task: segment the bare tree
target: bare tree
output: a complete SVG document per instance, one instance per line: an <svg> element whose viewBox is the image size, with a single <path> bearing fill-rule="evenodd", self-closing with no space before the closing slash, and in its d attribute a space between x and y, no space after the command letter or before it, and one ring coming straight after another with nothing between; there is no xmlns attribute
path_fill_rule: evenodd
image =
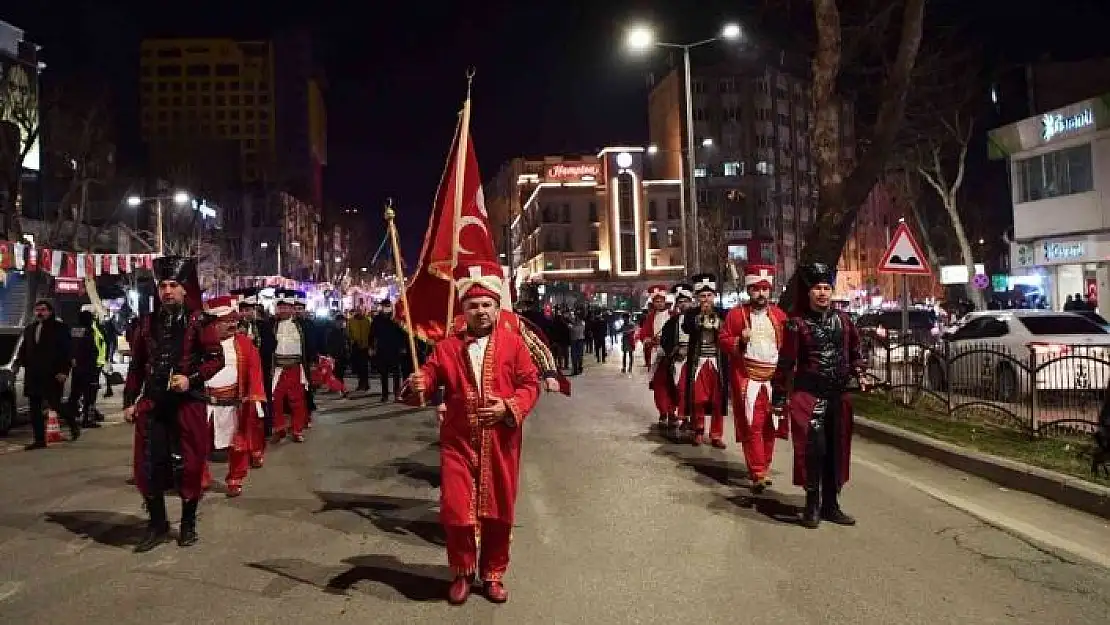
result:
<svg viewBox="0 0 1110 625"><path fill-rule="evenodd" d="M911 215L917 232L921 233L922 244L925 249L927 260L934 274L937 275L941 262L931 225L926 219L920 205L922 198L921 180L920 175L916 170L906 167L900 167L889 172L884 181L890 190L895 204L903 210Z"/></svg>
<svg viewBox="0 0 1110 625"><path fill-rule="evenodd" d="M701 209L698 216L697 243L702 264L705 268L714 272L719 282L723 284L730 279L732 273L728 271L729 259L728 255L729 229L729 220L725 210L718 206L711 205Z"/></svg>
<svg viewBox="0 0 1110 625"><path fill-rule="evenodd" d="M790 12L812 6L812 41L808 42L812 55L812 102L813 122L811 128L812 157L816 166L817 212L800 256L801 263L820 262L836 265L849 237L861 207L884 171L902 123L918 53L922 43L925 20L925 0L813 0L809 3L775 3ZM857 158L846 158L844 147L857 148L842 144L842 112L846 101L857 102L856 123L860 152ZM787 299L795 292L795 288L787 288ZM796 276L791 276L790 285L795 285Z"/></svg>
<svg viewBox="0 0 1110 625"><path fill-rule="evenodd" d="M7 239L18 239L21 233L20 219L22 207L22 171L24 162L38 143L40 134L40 104L37 71L17 63L0 66L0 209L5 217L3 227Z"/></svg>
<svg viewBox="0 0 1110 625"><path fill-rule="evenodd" d="M945 135L927 138L921 149L921 157L916 171L931 189L935 191L951 223L959 248L962 261L968 272L968 282L965 286L968 298L979 311L985 309L985 301L981 291L971 282L976 274L974 256L958 208L958 199L965 179L967 154L973 127L972 121L955 112L949 119L941 119Z"/></svg>

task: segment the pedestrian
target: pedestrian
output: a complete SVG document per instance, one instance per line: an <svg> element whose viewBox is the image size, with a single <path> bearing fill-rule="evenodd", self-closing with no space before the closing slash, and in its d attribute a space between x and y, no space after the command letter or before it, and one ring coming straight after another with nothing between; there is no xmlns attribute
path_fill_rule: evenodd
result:
<svg viewBox="0 0 1110 625"><path fill-rule="evenodd" d="M100 326L100 331L105 342L105 364L103 368L103 372L105 379L105 389L104 398L114 397L113 385L119 383L112 378L119 375L113 370L112 365L118 346L118 342L119 330L111 314L105 316Z"/></svg>
<svg viewBox="0 0 1110 625"><path fill-rule="evenodd" d="M483 583L486 598L498 604L509 598L503 580L510 561L510 543L519 475L523 422L537 401L540 390L539 373L521 336L497 324L503 270L495 263L477 263L470 266L460 265L455 274L456 288L467 323L465 332L453 333L437 344L429 361L410 377L411 388L419 394L445 386L447 409L440 427L441 517L446 536L448 562L454 576L447 599L456 606L467 601L477 574Z"/></svg>
<svg viewBox="0 0 1110 625"><path fill-rule="evenodd" d="M634 322L630 321L624 328L621 336L622 358L622 373L631 373L635 357L636 336L638 329Z"/></svg>
<svg viewBox="0 0 1110 625"><path fill-rule="evenodd" d="M27 398L34 441L25 447L29 450L40 449L47 447L47 429L48 411L65 418L73 440L77 440L81 433L75 414L63 409L62 402L63 389L72 365L70 344L71 334L67 326L55 317L53 303L41 298L33 306L34 322L25 327L21 339L16 360L13 366L13 376L21 367L24 371L24 394Z"/></svg>
<svg viewBox="0 0 1110 625"><path fill-rule="evenodd" d="M593 349L596 361L603 364L607 361L607 344L608 324L605 317L599 313L593 316L591 321L589 330L593 345Z"/></svg>
<svg viewBox="0 0 1110 625"><path fill-rule="evenodd" d="M862 390L866 388L866 362L862 357L858 333L848 314L830 307L836 270L824 263L812 263L799 268L801 291L795 299L795 307L786 325L786 332L774 377L775 403L783 406L790 421L794 455L793 483L805 489L806 501L801 524L816 529L822 519L841 525L855 525L855 519L843 512L839 504L839 492L848 480L851 455L852 407L846 387L852 378L858 378Z"/></svg>
<svg viewBox="0 0 1110 625"><path fill-rule="evenodd" d="M392 302L384 299L380 304L379 312L370 323L370 351L381 380L381 403L388 402L390 393L390 381L392 378L394 393L400 390L403 368L411 371L411 357L408 352L407 334L394 319Z"/></svg>
<svg viewBox="0 0 1110 625"><path fill-rule="evenodd" d="M208 416L213 428L215 449L228 449L228 470L225 480L227 497L236 497L242 494L243 483L251 466L261 466L265 443L263 403L266 399L260 355L251 338L238 330L239 313L233 296L219 296L208 300L205 305L205 313L219 337L223 356L223 367L205 383L209 403Z"/></svg>
<svg viewBox="0 0 1110 625"><path fill-rule="evenodd" d="M578 375L583 373L583 360L586 341L586 322L573 312L569 314L568 320L571 356L571 363L572 375Z"/></svg>
<svg viewBox="0 0 1110 625"><path fill-rule="evenodd" d="M146 534L135 548L136 553L150 551L168 539L170 530L165 499L166 491L176 491L183 500L178 542L184 548L198 542L197 511L203 492L203 480L212 439L203 393L205 383L224 367L223 351L214 327L203 322L195 257L164 256L155 259L153 269L158 290L157 307L153 313L141 317L132 342L132 355L124 390L124 418L135 425L134 476L149 516Z"/></svg>
<svg viewBox="0 0 1110 625"><path fill-rule="evenodd" d="M693 288L698 306L683 313L681 331L689 335L687 362L684 378L679 382L678 389L679 402L684 404L693 425L693 444L697 446L703 443L706 432L705 420L710 417L709 442L715 448L724 449L723 431L725 410L725 376L721 373L725 370L719 347L719 334L724 316L716 309L717 281L713 274L703 273L692 277Z"/></svg>
<svg viewBox="0 0 1110 625"><path fill-rule="evenodd" d="M369 355L371 331L371 321L365 314L360 301L360 304L354 311L347 324L347 330L351 346L351 363L358 380L357 391L369 391Z"/></svg>
<svg viewBox="0 0 1110 625"><path fill-rule="evenodd" d="M786 320L786 313L769 301L772 286L774 266L747 265L744 278L749 303L736 306L726 314L720 337L721 347L729 356L729 375L736 439L741 444L753 494L759 494L772 485L769 474L777 438L786 436L785 421L771 406L772 392L771 380L778 362Z"/></svg>
<svg viewBox="0 0 1110 625"><path fill-rule="evenodd" d="M350 341L347 333L346 318L342 313L336 313L334 323L329 331L324 345L327 354L334 359L334 374L338 380L343 381L346 375L350 358Z"/></svg>
<svg viewBox="0 0 1110 625"><path fill-rule="evenodd" d="M100 424L95 417L95 405L99 388L99 379L106 360L106 343L95 320L91 305L84 305L78 315L78 322L71 332L72 364L69 394L66 407L72 418L79 421L82 428L99 428Z"/></svg>

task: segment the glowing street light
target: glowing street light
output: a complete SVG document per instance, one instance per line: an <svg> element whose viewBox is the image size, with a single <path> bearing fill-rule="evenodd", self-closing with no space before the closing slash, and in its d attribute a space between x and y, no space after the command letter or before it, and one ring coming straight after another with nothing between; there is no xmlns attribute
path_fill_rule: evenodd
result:
<svg viewBox="0 0 1110 625"><path fill-rule="evenodd" d="M131 195L126 198L126 202L129 207L136 207L140 206L142 202L142 198L136 195Z"/></svg>
<svg viewBox="0 0 1110 625"><path fill-rule="evenodd" d="M708 137L703 139L701 143L702 147L712 147L713 145L713 139Z"/></svg>
<svg viewBox="0 0 1110 625"><path fill-rule="evenodd" d="M184 191L177 191L173 196L173 200L175 204L180 205L185 205L189 203L191 199L190 195Z"/></svg>
<svg viewBox="0 0 1110 625"><path fill-rule="evenodd" d="M637 26L628 30L626 37L626 44L628 48L634 51L643 51L651 47L655 42L653 33L651 29L645 26Z"/></svg>
<svg viewBox="0 0 1110 625"><path fill-rule="evenodd" d="M647 152L649 155L653 155L659 153L659 149L657 145L651 145L647 147Z"/></svg>
<svg viewBox="0 0 1110 625"><path fill-rule="evenodd" d="M681 210L683 249L683 264L689 272L701 271L699 246L693 245L690 251L687 223L698 223L698 215L696 181L696 162L695 153L692 92L691 82L690 53L691 49L719 41L728 41L735 42L743 39L743 31L738 23L725 23L717 36L686 44L677 44L658 41L650 26L641 24L630 27L625 34L625 46L633 52L643 52L652 47L682 49L685 87L685 101L686 165L688 180L686 187L688 195L680 206ZM712 147L712 139L703 139L702 147ZM689 208L689 221L687 217L687 204ZM649 154L655 154L649 147Z"/></svg>

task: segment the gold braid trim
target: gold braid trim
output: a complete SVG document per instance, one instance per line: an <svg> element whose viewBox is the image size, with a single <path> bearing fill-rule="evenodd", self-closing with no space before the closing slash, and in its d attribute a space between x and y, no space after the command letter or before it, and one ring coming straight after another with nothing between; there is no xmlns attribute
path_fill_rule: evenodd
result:
<svg viewBox="0 0 1110 625"><path fill-rule="evenodd" d="M521 320L519 328L521 335L533 361L540 370L541 376L546 372L557 371L557 368L554 356L545 343Z"/></svg>

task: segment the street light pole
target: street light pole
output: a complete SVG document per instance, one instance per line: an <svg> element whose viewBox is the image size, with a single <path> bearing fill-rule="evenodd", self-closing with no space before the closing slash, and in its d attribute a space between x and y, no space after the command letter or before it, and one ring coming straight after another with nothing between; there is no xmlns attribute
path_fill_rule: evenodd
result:
<svg viewBox="0 0 1110 625"><path fill-rule="evenodd" d="M700 269L700 257L698 241L698 218L697 195L695 184L696 160L695 155L694 130L692 110L692 87L690 53L690 45L682 46L684 70L686 144L687 150L686 163L688 182L687 187L688 191L689 215L682 215L684 240L689 241L692 246L692 254L688 254L692 260L693 267L687 266L686 270L688 274L697 273ZM693 237L689 237L692 226ZM691 225L687 226L687 216Z"/></svg>
<svg viewBox="0 0 1110 625"><path fill-rule="evenodd" d="M157 198L155 201L156 223L156 245L159 255L165 255L164 242L163 204L161 198Z"/></svg>

